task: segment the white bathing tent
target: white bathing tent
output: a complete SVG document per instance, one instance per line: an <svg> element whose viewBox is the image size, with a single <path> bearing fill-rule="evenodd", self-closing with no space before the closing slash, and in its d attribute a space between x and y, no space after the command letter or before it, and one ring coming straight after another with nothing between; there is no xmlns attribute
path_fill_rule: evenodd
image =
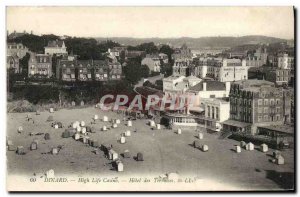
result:
<svg viewBox="0 0 300 197"><path fill-rule="evenodd" d="M126 142L126 139L123 135L120 139L120 143L123 144Z"/></svg>
<svg viewBox="0 0 300 197"><path fill-rule="evenodd" d="M130 119L127 123L127 126L130 127L132 126L132 121Z"/></svg>
<svg viewBox="0 0 300 197"><path fill-rule="evenodd" d="M266 152L268 152L268 145L264 144L261 144L260 146L260 150L265 153Z"/></svg>
<svg viewBox="0 0 300 197"><path fill-rule="evenodd" d="M108 117L107 116L103 116L103 120L104 122L108 122Z"/></svg>
<svg viewBox="0 0 300 197"><path fill-rule="evenodd" d="M252 151L253 149L254 151L254 144L250 142L246 145L246 150Z"/></svg>
<svg viewBox="0 0 300 197"><path fill-rule="evenodd" d="M203 145L202 147L202 151L205 152L207 152L209 148L208 149L208 145Z"/></svg>
<svg viewBox="0 0 300 197"><path fill-rule="evenodd" d="M125 136L127 137L130 137L131 136L131 132L132 131L128 130L125 132Z"/></svg>
<svg viewBox="0 0 300 197"><path fill-rule="evenodd" d="M198 135L199 140L200 139L203 139L203 133L200 132Z"/></svg>
<svg viewBox="0 0 300 197"><path fill-rule="evenodd" d="M118 153L116 152L112 149L110 149L108 153L108 156L110 160L117 160L118 158Z"/></svg>
<svg viewBox="0 0 300 197"><path fill-rule="evenodd" d="M241 153L241 147L239 146L234 147L236 148L236 153Z"/></svg>
<svg viewBox="0 0 300 197"><path fill-rule="evenodd" d="M183 131L179 128L178 127L177 134L179 134L179 136L182 132Z"/></svg>

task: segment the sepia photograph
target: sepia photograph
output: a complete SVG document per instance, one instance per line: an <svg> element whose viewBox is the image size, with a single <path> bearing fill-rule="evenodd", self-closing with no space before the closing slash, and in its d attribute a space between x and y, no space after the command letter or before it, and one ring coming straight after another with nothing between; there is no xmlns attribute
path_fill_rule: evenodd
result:
<svg viewBox="0 0 300 197"><path fill-rule="evenodd" d="M199 191L212 192L220 191L265 192L295 192L295 142L295 85L295 7L291 6L229 6L225 7L185 6L113 6L9 6L5 6L5 50L6 66L6 161L6 191L11 192L44 192L48 191L81 192L174 192L178 191L191 192Z"/></svg>

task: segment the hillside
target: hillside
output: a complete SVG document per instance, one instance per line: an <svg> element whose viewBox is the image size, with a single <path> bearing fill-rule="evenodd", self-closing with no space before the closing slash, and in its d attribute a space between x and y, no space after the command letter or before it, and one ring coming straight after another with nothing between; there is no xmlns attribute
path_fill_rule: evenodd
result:
<svg viewBox="0 0 300 197"><path fill-rule="evenodd" d="M99 41L104 41L108 39L112 40L115 42L125 45L131 45L133 46L138 45L142 43L149 42L153 42L156 44L171 44L171 45L176 47L180 46L184 43L186 43L188 47L198 49L196 48L209 47L231 47L248 44L267 43L285 42L287 40L278 38L265 36L244 36L240 37L208 37L192 38L188 37L174 38L140 38L118 37L102 38L100 37L95 39Z"/></svg>

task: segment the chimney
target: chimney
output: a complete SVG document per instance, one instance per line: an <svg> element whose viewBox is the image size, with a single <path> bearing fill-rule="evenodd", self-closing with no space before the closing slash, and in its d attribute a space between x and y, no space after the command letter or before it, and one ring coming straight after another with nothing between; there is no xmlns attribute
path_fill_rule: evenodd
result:
<svg viewBox="0 0 300 197"><path fill-rule="evenodd" d="M206 90L207 83L205 82L203 82L203 91L207 91Z"/></svg>

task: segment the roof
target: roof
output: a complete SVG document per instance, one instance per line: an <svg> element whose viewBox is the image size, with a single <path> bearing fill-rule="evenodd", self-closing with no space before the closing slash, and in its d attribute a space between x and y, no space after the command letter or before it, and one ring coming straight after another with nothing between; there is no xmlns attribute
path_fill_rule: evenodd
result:
<svg viewBox="0 0 300 197"><path fill-rule="evenodd" d="M195 76L191 75L192 76L189 76L183 79L186 80L203 80Z"/></svg>
<svg viewBox="0 0 300 197"><path fill-rule="evenodd" d="M199 83L194 86L190 87L189 90L192 91L203 91L203 83L206 83L206 91L221 91L226 90L226 84L222 82L216 81L203 81Z"/></svg>
<svg viewBox="0 0 300 197"><path fill-rule="evenodd" d="M47 47L62 47L64 43L64 41L60 40L54 40L52 41L48 41L48 43Z"/></svg>
<svg viewBox="0 0 300 197"><path fill-rule="evenodd" d="M244 128L245 127L251 125L251 123L242 122L234 120L227 120L222 123L226 125L231 125L232 126Z"/></svg>
<svg viewBox="0 0 300 197"><path fill-rule="evenodd" d="M264 128L266 129L275 131L289 134L294 134L294 127L287 125L273 125L269 126L260 126L260 128Z"/></svg>

